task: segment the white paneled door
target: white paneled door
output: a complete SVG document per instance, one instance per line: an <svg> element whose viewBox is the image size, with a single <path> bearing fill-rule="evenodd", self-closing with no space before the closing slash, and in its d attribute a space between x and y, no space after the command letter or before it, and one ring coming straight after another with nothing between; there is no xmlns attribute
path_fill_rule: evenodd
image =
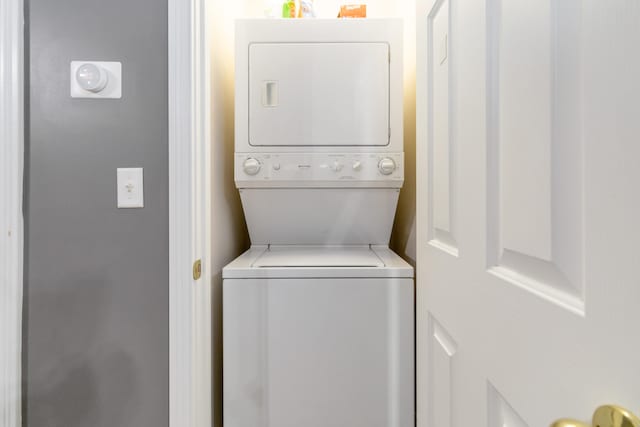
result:
<svg viewBox="0 0 640 427"><path fill-rule="evenodd" d="M543 427L564 416L589 421L596 406L613 402L640 413L640 2L631 0L418 0L417 113L418 132L417 399L418 427Z"/></svg>

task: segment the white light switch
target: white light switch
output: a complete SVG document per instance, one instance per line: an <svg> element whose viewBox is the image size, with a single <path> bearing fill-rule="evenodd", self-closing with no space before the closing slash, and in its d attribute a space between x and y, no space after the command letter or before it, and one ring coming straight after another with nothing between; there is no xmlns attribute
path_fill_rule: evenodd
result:
<svg viewBox="0 0 640 427"><path fill-rule="evenodd" d="M140 208L144 207L143 178L143 168L117 168L117 208Z"/></svg>

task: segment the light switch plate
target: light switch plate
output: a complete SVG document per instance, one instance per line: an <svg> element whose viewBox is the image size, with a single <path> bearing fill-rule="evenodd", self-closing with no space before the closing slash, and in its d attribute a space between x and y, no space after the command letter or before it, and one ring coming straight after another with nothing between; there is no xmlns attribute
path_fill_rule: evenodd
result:
<svg viewBox="0 0 640 427"><path fill-rule="evenodd" d="M70 66L70 96L73 98L101 98L106 99L113 98L118 99L122 98L122 66L121 62L96 61L85 60L79 61L71 61ZM94 93L83 89L76 80L76 71L84 64L92 64L101 68L107 72L108 80L106 87L99 92Z"/></svg>
<svg viewBox="0 0 640 427"><path fill-rule="evenodd" d="M143 168L117 168L117 208L140 208L144 207L144 203Z"/></svg>

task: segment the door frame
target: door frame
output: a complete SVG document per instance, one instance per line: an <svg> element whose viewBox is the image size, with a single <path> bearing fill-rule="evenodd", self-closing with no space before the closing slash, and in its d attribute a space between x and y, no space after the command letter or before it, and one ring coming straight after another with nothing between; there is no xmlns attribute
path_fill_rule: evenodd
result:
<svg viewBox="0 0 640 427"><path fill-rule="evenodd" d="M7 204L0 214L0 284L0 343L0 412L8 423L6 427L20 427L22 412L21 394L22 301L23 295L23 216L22 212L23 196L24 128L24 9L23 0L0 0L0 63L0 73L6 77L0 83L0 174L0 200Z"/></svg>
<svg viewBox="0 0 640 427"><path fill-rule="evenodd" d="M169 136L169 382L169 427L211 427L213 418L212 409L212 311L211 230L211 163L210 136L211 132L210 95L210 51L207 26L209 9L205 0L168 0ZM195 260L201 260L202 277L198 280L194 275Z"/></svg>
<svg viewBox="0 0 640 427"><path fill-rule="evenodd" d="M211 427L212 413L211 324L212 320L211 299L210 189L210 123L209 50L207 32L208 11L205 0L168 0L169 96L169 246L169 409L170 427L194 426ZM0 324L0 337L4 351L0 355L0 372L10 373L10 378L0 378L0 384L15 384L10 388L0 389L0 408L7 408L9 427L19 427L21 423L22 397L21 382L22 306L23 284L24 231L23 227L24 129L24 0L1 0L2 20L0 27L1 66L8 77L0 83L0 139L5 143L0 152L0 170L6 171L0 182L0 197L7 202L6 215L0 215L0 271L6 271L7 286L3 286L0 301L0 312L9 314ZM194 279L192 265L199 258L201 262L202 279Z"/></svg>

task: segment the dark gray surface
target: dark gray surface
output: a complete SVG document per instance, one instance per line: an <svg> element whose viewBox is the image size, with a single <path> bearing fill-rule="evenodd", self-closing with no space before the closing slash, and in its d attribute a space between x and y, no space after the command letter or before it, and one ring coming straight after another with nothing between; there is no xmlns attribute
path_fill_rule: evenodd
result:
<svg viewBox="0 0 640 427"><path fill-rule="evenodd" d="M155 427L168 426L168 199L167 2L154 0L28 0L28 106L25 209L27 230L24 346L25 424L32 427L117 427L122 426ZM119 100L70 99L69 92L69 62L73 60L114 60L123 62L123 98ZM116 207L116 167L144 167L145 208L118 211Z"/></svg>

